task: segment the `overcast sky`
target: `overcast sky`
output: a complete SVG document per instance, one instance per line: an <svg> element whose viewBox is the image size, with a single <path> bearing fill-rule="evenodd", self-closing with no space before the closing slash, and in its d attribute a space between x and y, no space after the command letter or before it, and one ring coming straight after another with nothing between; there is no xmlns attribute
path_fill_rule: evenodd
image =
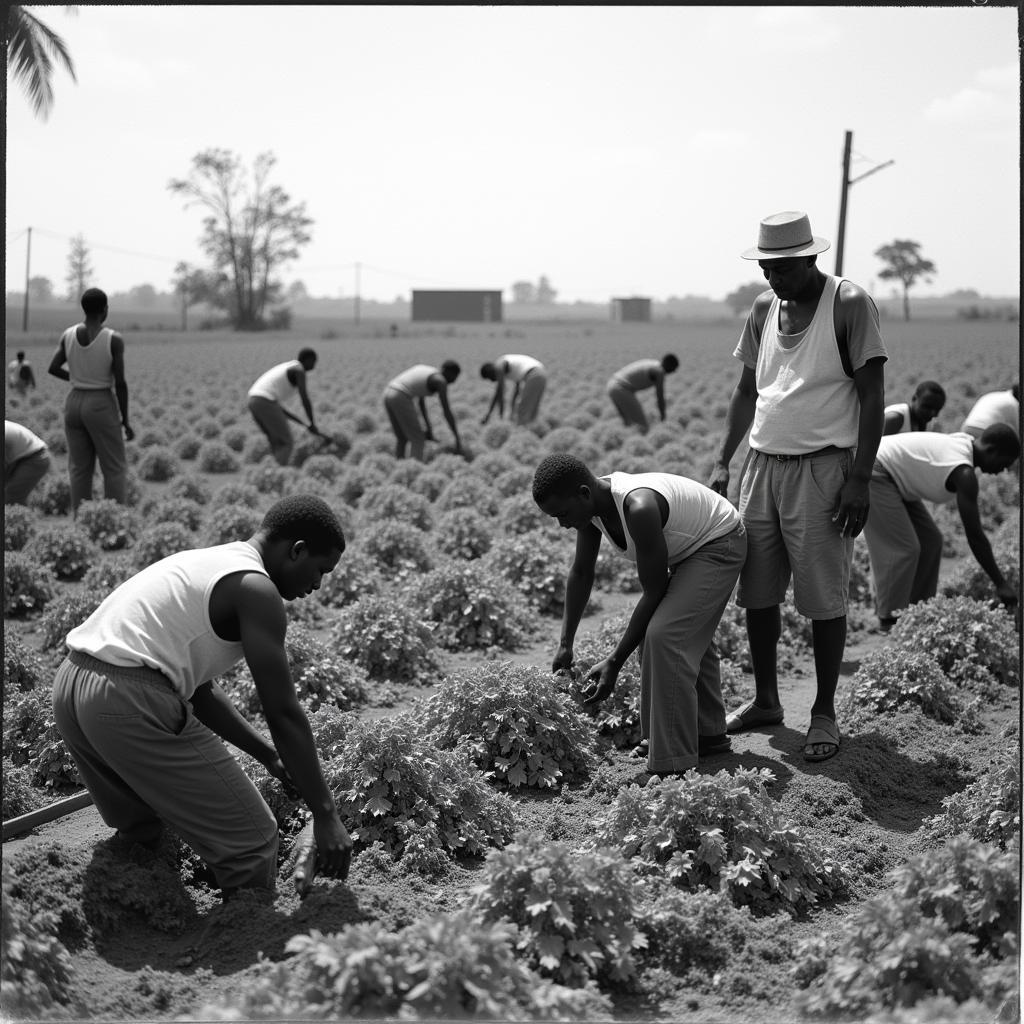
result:
<svg viewBox="0 0 1024 1024"><path fill-rule="evenodd" d="M193 155L210 146L233 150L247 161L269 149L278 159L273 178L314 218L313 240L282 276L286 283L299 279L316 295L353 295L359 263L361 295L386 300L430 286L509 289L513 281L547 276L562 300L606 301L611 295L723 295L759 275L738 253L755 242L759 218L780 210L807 210L814 232L834 242L819 264L833 273L845 130L853 131L853 179L888 160L895 162L849 188L844 276L888 296L873 250L896 238L916 239L939 272L918 296L969 288L1000 297L1019 293L1019 67L1016 8L967 3L957 8L809 7L80 6L76 15L59 6L33 9L68 43L79 80L55 72L56 107L47 122L34 117L19 85L10 82L7 102L6 267L8 290L24 287L27 227L32 226L31 274L47 276L63 293L70 237L82 233L91 247L96 285L115 292L146 282L166 291L178 260L200 263L201 214L166 189L169 178L187 176Z"/></svg>

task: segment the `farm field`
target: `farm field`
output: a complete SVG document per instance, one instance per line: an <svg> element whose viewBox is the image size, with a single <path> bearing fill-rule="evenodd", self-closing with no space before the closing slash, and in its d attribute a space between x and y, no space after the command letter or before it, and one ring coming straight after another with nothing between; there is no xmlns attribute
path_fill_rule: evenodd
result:
<svg viewBox="0 0 1024 1024"><path fill-rule="evenodd" d="M126 575L175 549L248 537L277 496L306 490L326 497L341 517L350 545L319 593L290 606L289 655L334 792L358 843L348 881L319 881L301 902L291 885L289 854L303 817L257 764L245 765L278 815L282 836L279 888L273 904L241 899L221 908L194 855L170 836L156 853L119 847L92 807L5 842L3 1019L175 1020L392 1018L607 1019L719 1024L835 1019L896 1024L1019 1020L1019 634L969 552L955 511L937 510L946 545L939 598L915 609L887 636L876 631L865 547L857 543L846 658L837 698L843 745L835 759L811 765L800 756L815 685L807 624L787 606L779 658L785 725L734 735L731 753L708 758L685 779L651 779L631 752L639 735L635 654L612 697L594 716L581 711L574 680L551 676L573 536L542 517L529 496L533 468L549 450L577 453L597 472L663 470L708 479L735 379L739 321L717 324L581 324L401 325L394 339L386 322L261 334L125 332L133 441L131 505L123 510L98 500L69 518L61 412L66 386L45 373L58 334L7 332L8 359L24 348L40 386L27 397L7 394L7 414L51 443L55 466L24 509L5 516L4 821L80 788L48 716L47 691L67 633ZM999 322L885 321L887 401L908 400L918 379L938 379L949 395L937 429L955 430L977 395L1019 379L1017 325ZM463 368L449 396L469 458L455 456L437 403L427 403L436 438L425 465L397 460L380 397L386 381L409 365L452 358ZM299 438L294 467L277 467L244 404L252 380L306 344L320 355L308 382L319 428L337 443ZM494 386L478 376L481 362L520 351L543 360L550 379L535 426L480 425ZM666 383L667 419L659 425L651 392L642 395L653 425L646 437L622 427L603 389L609 374L632 359L672 352L681 363ZM595 592L575 648L582 670L608 653L636 599L628 564L603 552ZM1013 473L980 478L982 517L999 563L1019 581L1019 484ZM741 610L730 605L719 631L727 707L753 695ZM260 726L251 680L243 667L221 681ZM733 498L746 446L732 461Z"/></svg>

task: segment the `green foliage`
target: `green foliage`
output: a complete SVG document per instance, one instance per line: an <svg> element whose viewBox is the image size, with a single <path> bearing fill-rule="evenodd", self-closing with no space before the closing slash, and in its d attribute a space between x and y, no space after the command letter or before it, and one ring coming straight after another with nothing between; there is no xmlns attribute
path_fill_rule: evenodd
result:
<svg viewBox="0 0 1024 1024"><path fill-rule="evenodd" d="M235 480L221 485L214 494L210 502L211 511L226 506L258 507L264 502L260 493L252 483Z"/></svg>
<svg viewBox="0 0 1024 1024"><path fill-rule="evenodd" d="M81 579L96 557L96 548L86 530L76 525L69 527L45 527L39 530L25 547L25 553L51 569L58 580L76 581Z"/></svg>
<svg viewBox="0 0 1024 1024"><path fill-rule="evenodd" d="M51 689L47 686L24 693L4 708L3 731L3 753L15 765L29 765L32 770L32 784L40 787L62 789L76 788L82 785L78 771L54 723Z"/></svg>
<svg viewBox="0 0 1024 1024"><path fill-rule="evenodd" d="M132 553L123 552L96 563L86 573L81 582L81 592L94 592L102 597L106 595L137 572Z"/></svg>
<svg viewBox="0 0 1024 1024"><path fill-rule="evenodd" d="M1012 616L1001 610L993 610L987 603L964 597L939 597L913 605L901 612L890 634L892 644L910 650L928 650L954 683L986 687L994 683L1016 686L1020 685L1020 668L1019 641Z"/></svg>
<svg viewBox="0 0 1024 1024"><path fill-rule="evenodd" d="M656 783L655 777L644 789L634 785L622 790L597 825L594 842L619 848L627 857L636 858L638 871L664 875L678 887L693 892L703 888L725 893L739 906L749 906L754 912L775 912L781 909L798 916L821 898L830 898L844 891L847 883L841 867L820 851L804 831L785 819L778 804L767 793L764 786L775 777L766 769L737 769L733 775L723 770L712 776L689 770L682 777Z"/></svg>
<svg viewBox="0 0 1024 1024"><path fill-rule="evenodd" d="M434 520L430 500L401 485L388 482L369 487L362 495L359 502L360 518L367 526L373 526L386 521L394 521L410 525L422 531L431 531Z"/></svg>
<svg viewBox="0 0 1024 1024"><path fill-rule="evenodd" d="M863 659L853 677L843 702L846 710L861 708L873 714L891 712L906 706L918 707L926 716L945 723L961 722L968 712L958 692L930 653L888 645L870 653Z"/></svg>
<svg viewBox="0 0 1024 1024"><path fill-rule="evenodd" d="M28 764L17 765L6 755L3 760L2 809L4 822L18 817L45 805L50 799L42 790L33 785L33 770Z"/></svg>
<svg viewBox="0 0 1024 1024"><path fill-rule="evenodd" d="M180 470L178 458L171 449L162 445L148 449L136 467L140 479L152 482L165 482L176 476Z"/></svg>
<svg viewBox="0 0 1024 1024"><path fill-rule="evenodd" d="M321 752L326 780L333 791L340 814L360 850L378 842L394 858L413 871L435 872L438 862L428 854L440 852L449 858L458 854L481 855L488 847L505 845L514 831L513 806L507 796L495 793L461 751L441 751L419 730L417 722L407 715L369 721L341 720L335 715L328 718L333 739L330 750ZM323 743L325 732L313 726Z"/></svg>
<svg viewBox="0 0 1024 1024"><path fill-rule="evenodd" d="M81 502L77 511L76 521L92 541L105 551L118 550L126 547L133 542L138 532L138 518L133 510L112 499L104 498Z"/></svg>
<svg viewBox="0 0 1024 1024"><path fill-rule="evenodd" d="M473 891L472 908L485 922L506 919L520 927L519 947L532 967L560 982L575 987L591 979L606 983L626 983L637 975L632 951L645 945L644 936L636 930L633 918L641 893L639 882L618 850L594 849L577 850L534 833L523 832L504 850L489 853L479 883Z"/></svg>
<svg viewBox="0 0 1024 1024"><path fill-rule="evenodd" d="M556 539L540 530L520 535L504 538L488 553L483 562L484 567L502 575L540 614L561 615L564 606L567 571L572 554Z"/></svg>
<svg viewBox="0 0 1024 1024"><path fill-rule="evenodd" d="M32 537L38 527L38 513L26 506L10 504L4 506L4 551L21 551Z"/></svg>
<svg viewBox="0 0 1024 1024"><path fill-rule="evenodd" d="M374 529L363 531L357 542L357 549L374 561L391 575L401 578L411 574L426 572L433 568L434 558L430 551L431 538L428 533L410 524L392 521L375 524Z"/></svg>
<svg viewBox="0 0 1024 1024"><path fill-rule="evenodd" d="M994 559L1009 584L1020 588L1020 515L1018 511L1009 516L989 537ZM992 600L995 593L992 581L974 558L965 557L940 587L940 592L943 596L952 597L961 596L980 601Z"/></svg>
<svg viewBox="0 0 1024 1024"><path fill-rule="evenodd" d="M933 816L925 823L926 833L934 838L944 839L964 832L979 841L995 844L1005 850L1020 833L1021 823L1021 774L1019 742L1015 739L1001 749L988 771L962 791L943 799L943 814Z"/></svg>
<svg viewBox="0 0 1024 1024"><path fill-rule="evenodd" d="M463 473L453 476L436 500L436 507L440 513L456 508L472 508L483 516L494 517L499 511L500 497L494 492L491 482L474 475L467 475Z"/></svg>
<svg viewBox="0 0 1024 1024"><path fill-rule="evenodd" d="M266 496L270 496L275 500L287 493L298 491L300 476L297 470L291 467L279 465L269 459L246 469L243 475L243 482L254 487L260 496L265 496L260 503L266 503Z"/></svg>
<svg viewBox="0 0 1024 1024"><path fill-rule="evenodd" d="M195 537L183 524L176 522L161 522L149 527L142 531L133 549L136 570L140 570L172 554L195 547Z"/></svg>
<svg viewBox="0 0 1024 1024"><path fill-rule="evenodd" d="M69 514L71 506L70 486L69 482L65 477L48 474L32 491L29 497L29 505L40 510L44 515L53 516L65 516Z"/></svg>
<svg viewBox="0 0 1024 1024"><path fill-rule="evenodd" d="M33 556L21 551L5 552L4 563L4 617L26 616L40 611L53 599L55 592L54 571Z"/></svg>
<svg viewBox="0 0 1024 1024"><path fill-rule="evenodd" d="M410 587L411 606L417 608L425 621L437 624L434 634L437 643L446 649L457 650L497 647L503 650L516 650L533 636L537 627L536 617L522 596L508 587L501 577L483 567L457 562L452 562L430 571Z"/></svg>
<svg viewBox="0 0 1024 1024"><path fill-rule="evenodd" d="M5 705L16 693L30 691L43 684L45 671L42 658L15 633L9 631L4 638L3 659L4 657L3 696Z"/></svg>
<svg viewBox="0 0 1024 1024"><path fill-rule="evenodd" d="M205 526L201 532L198 545L194 540L191 546L212 546L246 540L256 532L263 518L262 513L252 507L240 504L218 505L207 519Z"/></svg>
<svg viewBox="0 0 1024 1024"><path fill-rule="evenodd" d="M435 639L430 629L421 622L419 615L388 598L377 596L365 596L340 611L331 635L341 654L365 670L370 679L386 679L402 681L429 681L436 675L438 668Z"/></svg>
<svg viewBox="0 0 1024 1024"><path fill-rule="evenodd" d="M383 578L375 560L357 550L347 550L336 567L322 579L320 589L315 592L314 599L329 607L338 608L356 601L363 597L377 596L385 586Z"/></svg>
<svg viewBox="0 0 1024 1024"><path fill-rule="evenodd" d="M505 533L514 536L550 528L551 520L539 508L533 500L529 490L531 481L527 473L526 488L525 492L518 492L505 497L501 504L498 517L498 524ZM505 479L507 484L510 480L510 474L506 473L498 480Z"/></svg>
<svg viewBox="0 0 1024 1024"><path fill-rule="evenodd" d="M83 587L75 591L62 594L48 605L40 621L40 629L43 647L48 650L59 650L63 653L66 636L71 630L80 625L94 612L107 594Z"/></svg>
<svg viewBox="0 0 1024 1024"><path fill-rule="evenodd" d="M574 707L572 701L555 687L551 676L532 666L492 662L448 677L434 694L422 701L415 717L440 748L464 748L482 771L514 788L553 788L588 773L593 763L593 738L584 715Z"/></svg>
<svg viewBox="0 0 1024 1024"><path fill-rule="evenodd" d="M187 433L175 441L172 446L172 450L174 454L179 460L191 462L197 459L203 443L202 439L191 433Z"/></svg>
<svg viewBox="0 0 1024 1024"><path fill-rule="evenodd" d="M573 990L541 978L514 956L515 928L506 922L485 925L463 911L418 921L395 933L378 923L356 924L336 934L324 935L315 930L289 939L287 960L278 964L261 958L257 974L238 997L201 1008L202 1020L333 1020L366 1018L517 1021L610 1019L610 1004L592 988Z"/></svg>
<svg viewBox="0 0 1024 1024"><path fill-rule="evenodd" d="M474 510L467 508L456 508L443 513L437 523L434 533L438 547L443 553L452 557L468 561L478 559L489 551L493 543L493 529L491 523L483 516Z"/></svg>
<svg viewBox="0 0 1024 1024"><path fill-rule="evenodd" d="M184 474L177 477L169 484L166 492L168 497L179 497L194 501L201 505L205 505L209 503L211 496L211 491L208 483L199 476L192 474Z"/></svg>
<svg viewBox="0 0 1024 1024"><path fill-rule="evenodd" d="M214 440L207 440L200 447L197 459L198 468L202 471L208 473L233 473L239 471L240 463L235 453L222 442Z"/></svg>
<svg viewBox="0 0 1024 1024"><path fill-rule="evenodd" d="M204 522L204 508L197 502L189 498L168 496L155 499L150 499L143 503L141 511L148 526L158 523L173 522L179 523L192 532L198 531Z"/></svg>

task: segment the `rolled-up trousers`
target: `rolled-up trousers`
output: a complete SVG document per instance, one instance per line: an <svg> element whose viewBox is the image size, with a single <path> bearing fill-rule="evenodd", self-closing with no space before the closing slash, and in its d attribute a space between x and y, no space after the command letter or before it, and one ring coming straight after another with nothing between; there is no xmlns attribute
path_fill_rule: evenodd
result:
<svg viewBox="0 0 1024 1024"><path fill-rule="evenodd" d="M640 651L641 677L641 733L649 742L648 770L655 773L684 771L698 764L698 736L717 736L725 733L725 710L721 690L720 657L713 638L745 561L747 541L742 523L725 536L709 542L671 568L668 588L650 621Z"/></svg>

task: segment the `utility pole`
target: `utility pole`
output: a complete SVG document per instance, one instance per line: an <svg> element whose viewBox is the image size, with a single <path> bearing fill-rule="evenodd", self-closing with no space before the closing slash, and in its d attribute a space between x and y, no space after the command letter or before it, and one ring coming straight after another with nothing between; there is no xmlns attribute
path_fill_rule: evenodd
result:
<svg viewBox="0 0 1024 1024"><path fill-rule="evenodd" d="M355 264L355 285L354 308L354 324L360 325L360 281L361 263L357 261Z"/></svg>
<svg viewBox="0 0 1024 1024"><path fill-rule="evenodd" d="M26 279L23 312L23 324L22 328L23 332L27 332L29 319L29 291L30 269L31 238L32 228L28 226L27 233L26 272Z"/></svg>
<svg viewBox="0 0 1024 1024"><path fill-rule="evenodd" d="M891 159L870 169L864 173L853 179L849 178L852 146L853 131L845 131L839 221L837 233L835 264L835 276L842 276L848 190L850 185L894 163Z"/></svg>

